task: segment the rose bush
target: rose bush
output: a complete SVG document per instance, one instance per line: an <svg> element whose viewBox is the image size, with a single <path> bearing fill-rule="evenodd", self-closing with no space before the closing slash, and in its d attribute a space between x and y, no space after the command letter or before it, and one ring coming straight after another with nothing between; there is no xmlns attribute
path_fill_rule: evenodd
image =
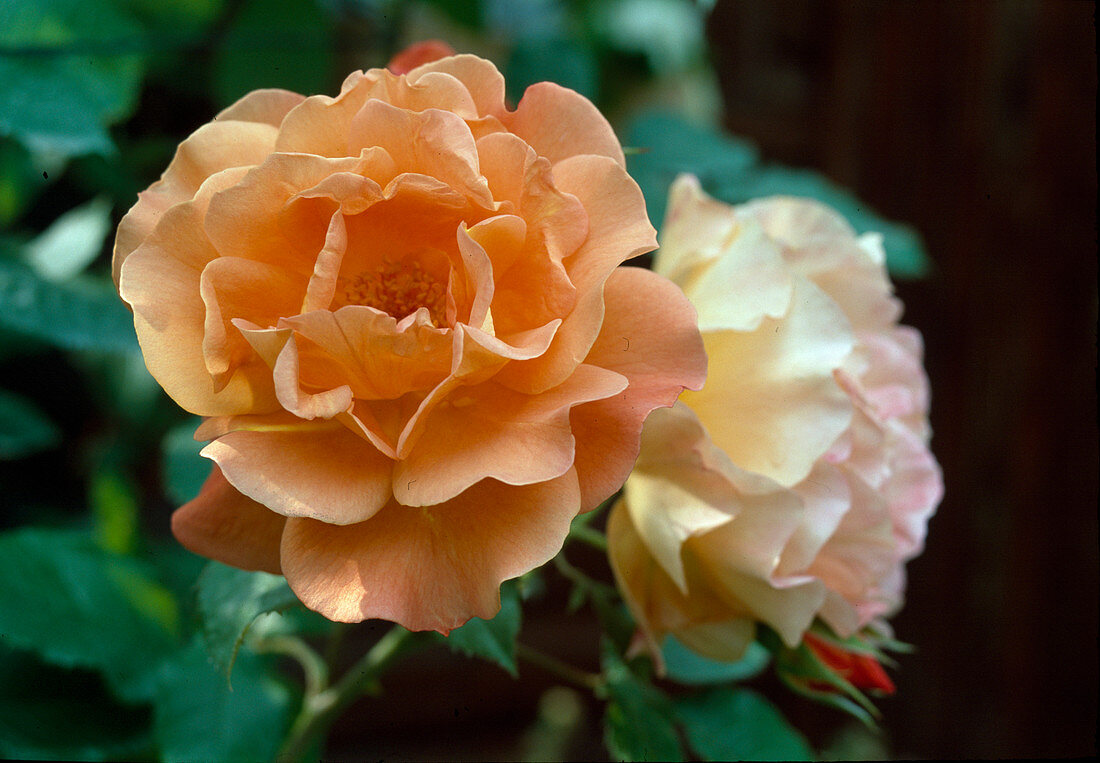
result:
<svg viewBox="0 0 1100 763"><path fill-rule="evenodd" d="M608 521L610 556L617 581L653 651L669 632L701 654L718 659L736 660L754 637L757 622L772 627L788 646L796 646L816 617L844 638L902 605L905 561L921 552L927 521L943 493L939 468L928 448L928 391L919 332L896 324L901 310L886 273L880 238L872 234L857 237L848 224L828 207L808 200L774 197L731 208L704 195L695 179L685 175L674 184L655 269L680 285L696 307L709 361L708 381L700 392L686 392L674 408L655 412L646 424L639 461Z"/></svg>
<svg viewBox="0 0 1100 763"><path fill-rule="evenodd" d="M499 608L499 584L548 560L560 549L574 515L595 506L619 488L636 458L643 419L654 407L670 405L684 387L700 388L706 363L693 310L676 286L648 271L617 266L656 245L641 193L624 169L623 152L608 123L582 95L547 82L530 87L514 111L505 107L503 79L491 62L461 54L426 63L402 75L379 69L351 74L335 98L271 90L249 93L185 140L162 178L143 193L118 228L113 262L121 296L130 306L148 369L178 405L205 418L196 435L215 466L199 495L173 515L173 530L185 547L234 566L282 573L305 604L334 620L390 619L414 630L448 631L474 616L490 618Z"/></svg>

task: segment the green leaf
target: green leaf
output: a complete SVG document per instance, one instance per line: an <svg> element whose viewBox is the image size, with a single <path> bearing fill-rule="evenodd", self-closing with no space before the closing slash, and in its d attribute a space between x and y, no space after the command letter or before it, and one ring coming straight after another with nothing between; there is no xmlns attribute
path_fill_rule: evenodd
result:
<svg viewBox="0 0 1100 763"><path fill-rule="evenodd" d="M513 102L518 102L529 85L544 81L550 81L577 91L591 100L597 100L599 95L599 71L593 52L585 43L571 38L559 37L527 36L516 41L505 67L508 96Z"/></svg>
<svg viewBox="0 0 1100 763"><path fill-rule="evenodd" d="M672 706L668 697L653 685L635 675L619 656L611 642L605 641L602 657L606 693L608 702L604 720L604 739L613 759L629 761L645 761L656 760L679 761L684 759L684 754L672 720Z"/></svg>
<svg viewBox="0 0 1100 763"><path fill-rule="evenodd" d="M60 442L61 434L56 425L28 398L0 389L0 459L18 459L53 447Z"/></svg>
<svg viewBox="0 0 1100 763"><path fill-rule="evenodd" d="M664 74L680 73L703 58L705 51L704 15L699 5L678 0L616 0L596 4L592 19L596 30L615 49L647 56L652 71Z"/></svg>
<svg viewBox="0 0 1100 763"><path fill-rule="evenodd" d="M686 172L696 175L704 189L714 197L733 205L770 195L788 195L814 198L833 207L848 220L858 233L877 232L882 233L888 269L897 278L916 278L926 276L931 267L920 237L911 227L884 219L850 193L816 172L761 163L758 151L751 143L708 127L690 123L675 115L654 112L639 117L628 130L626 145L639 150L628 157L628 167L643 191L651 218L658 226L664 219L669 186L678 174Z"/></svg>
<svg viewBox="0 0 1100 763"><path fill-rule="evenodd" d="M759 153L753 145L703 126L690 123L675 115L653 111L636 119L628 130L625 144L638 152L628 154L628 169L643 191L651 220L659 227L663 222L670 185L679 174L689 172L697 176L705 189L712 194L717 183L745 176L759 162Z"/></svg>
<svg viewBox="0 0 1100 763"><path fill-rule="evenodd" d="M757 693L750 690L716 687L701 693L677 698L674 702L676 715L682 724L690 746L705 760L814 760L813 752L803 735L787 722L777 708Z"/></svg>
<svg viewBox="0 0 1100 763"><path fill-rule="evenodd" d="M0 589L0 631L11 646L33 651L45 661L64 667L80 667L101 670L120 697L130 702L149 698L153 693L156 668L176 644L177 616L174 599L133 560L109 553L96 546L87 533L29 528L0 534L0 579L6 581Z"/></svg>
<svg viewBox="0 0 1100 763"><path fill-rule="evenodd" d="M52 171L48 172L37 165L24 146L14 139L0 137L0 228L8 226L18 218L47 184Z"/></svg>
<svg viewBox="0 0 1100 763"><path fill-rule="evenodd" d="M518 675L516 661L516 640L520 630L522 613L517 585L512 581L506 581L501 589L501 609L491 620L473 618L461 627L452 631L446 639L452 651L494 662L502 667L514 677Z"/></svg>
<svg viewBox="0 0 1100 763"><path fill-rule="evenodd" d="M61 215L43 232L24 247L26 261L39 276L50 281L63 281L83 271L101 251L106 237L111 228L111 203L101 196Z"/></svg>
<svg viewBox="0 0 1100 763"><path fill-rule="evenodd" d="M48 343L65 350L79 350L92 349L117 352L138 350L132 317L109 281L80 278L59 284L47 282L25 266L0 258L0 329L13 331Z"/></svg>
<svg viewBox="0 0 1100 763"><path fill-rule="evenodd" d="M162 471L166 493L175 503L182 504L194 498L209 475L212 467L210 461L200 456L199 452L205 444L194 439L194 432L200 422L197 418L172 428L165 436L162 442Z"/></svg>
<svg viewBox="0 0 1100 763"><path fill-rule="evenodd" d="M334 35L331 22L314 0L246 0L222 40L215 57L213 90L220 104L227 105L254 89L279 87L307 95L329 91L334 65Z"/></svg>
<svg viewBox="0 0 1100 763"><path fill-rule="evenodd" d="M43 663L30 653L0 647L0 758L70 760L114 760L147 758L152 742L150 733L151 719L149 709L122 705L113 698L99 675L89 671L65 669Z"/></svg>
<svg viewBox="0 0 1100 763"><path fill-rule="evenodd" d="M770 652L756 642L751 643L740 661L732 662L721 662L698 655L670 635L665 640L662 651L668 678L684 684L695 685L717 684L750 679L761 673L767 666L771 658Z"/></svg>
<svg viewBox="0 0 1100 763"><path fill-rule="evenodd" d="M254 761L274 759L288 724L292 702L291 693L269 668L271 662L248 652L240 654L235 670L235 681L232 690L226 683L224 674L212 666L202 643L197 640L166 664L161 674L154 706L154 728L162 758L167 761Z"/></svg>
<svg viewBox="0 0 1100 763"><path fill-rule="evenodd" d="M13 135L33 151L50 151L70 155L113 152L113 146L106 127L126 116L133 107L142 76L143 62L137 51L141 46L142 28L114 2L89 3L82 0L39 0L5 5L5 21L0 27L0 101L6 105L0 113L0 133Z"/></svg>
<svg viewBox="0 0 1100 763"><path fill-rule="evenodd" d="M138 506L133 486L117 473L110 470L104 470L94 476L90 488L90 499L94 520L94 531L97 543L106 550L118 554L128 554L133 552L138 538Z"/></svg>
<svg viewBox="0 0 1100 763"><path fill-rule="evenodd" d="M198 604L202 619L202 636L213 664L227 676L231 672L246 634L257 618L264 614L285 610L300 603L283 577L262 572L250 572L226 566L217 562L209 562L198 579Z"/></svg>

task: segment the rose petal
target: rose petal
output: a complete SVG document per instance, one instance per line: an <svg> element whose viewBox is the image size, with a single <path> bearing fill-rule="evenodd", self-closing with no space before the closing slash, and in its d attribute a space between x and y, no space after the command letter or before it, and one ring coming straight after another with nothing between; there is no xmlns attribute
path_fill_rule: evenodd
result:
<svg viewBox="0 0 1100 763"><path fill-rule="evenodd" d="M215 465L202 487L198 496L174 512L171 519L172 531L181 544L195 553L246 570L256 570L280 574L280 541L286 519L243 495L233 488Z"/></svg>
<svg viewBox="0 0 1100 763"><path fill-rule="evenodd" d="M514 113L506 115L501 120L509 130L532 146L539 155L545 157L555 164L571 157L587 154L609 157L621 167L625 167L625 158L620 144L608 122L590 101L574 91L551 82L541 82L528 87ZM548 119L547 114L554 114L554 119Z"/></svg>
<svg viewBox="0 0 1100 763"><path fill-rule="evenodd" d="M621 167L605 157L579 156L559 163L554 168L554 177L558 188L577 197L588 214L588 235L584 243L564 263L570 279L577 290L577 301L571 312L565 316L554 343L545 355L532 363L511 367L500 377L502 382L520 392L535 393L559 384L587 355L598 335L604 318L603 286L613 270L625 260L653 249L656 245L655 232L645 213L644 200L637 185Z"/></svg>
<svg viewBox="0 0 1100 763"><path fill-rule="evenodd" d="M829 298L807 280L795 278L791 311L780 320L765 318L755 332L713 331L703 337L709 361L708 383L701 392L685 392L684 400L706 424L712 437L739 467L762 474L788 486L801 481L849 424L853 412L847 395L833 379L833 373L855 342L843 314Z"/></svg>
<svg viewBox="0 0 1100 763"><path fill-rule="evenodd" d="M283 571L294 592L308 606L334 621L354 622L377 617L396 622L411 630L436 630L445 634L475 616L490 620L499 609L499 584L546 562L558 552L579 504L575 476L570 472L549 482L515 488L487 479L442 505L416 508L391 503L367 522L341 527L304 519L288 519L282 547Z"/></svg>
<svg viewBox="0 0 1100 763"><path fill-rule="evenodd" d="M218 113L214 121L233 120L266 124L278 127L288 112L303 101L305 97L297 93L281 89L260 89L252 91Z"/></svg>
<svg viewBox="0 0 1100 763"><path fill-rule="evenodd" d="M672 405L684 388L701 388L706 374L706 361L691 305L672 283L644 269L623 267L610 274L604 290L607 307L602 329L584 362L622 373L630 382L626 390L614 397L574 408L570 418L576 442L575 460L585 508L593 508L616 491L626 478L639 452L639 439L645 417L656 408Z"/></svg>
<svg viewBox="0 0 1100 763"><path fill-rule="evenodd" d="M374 515L390 498L392 461L341 425L334 423L287 431L258 431L240 430L229 432L206 446L200 453L217 463L227 479L237 490L274 511L289 517L310 517L335 525L344 525L362 521Z"/></svg>
<svg viewBox="0 0 1100 763"><path fill-rule="evenodd" d="M113 252L112 274L118 285L123 262L151 233L164 213L174 205L191 200L206 179L222 170L259 164L273 151L277 130L268 124L227 120L209 123L199 128L178 147L176 154L159 181L140 193L138 202L129 210L120 223Z"/></svg>
<svg viewBox="0 0 1100 763"><path fill-rule="evenodd" d="M518 393L491 382L457 389L431 411L424 425L427 433L396 466L394 473L394 496L402 504L412 506L437 504L450 499L486 476L514 486L550 480L571 469L574 459L574 440L570 425L570 410L583 403L615 395L626 387L626 378L614 372L583 364L560 386L536 396Z"/></svg>

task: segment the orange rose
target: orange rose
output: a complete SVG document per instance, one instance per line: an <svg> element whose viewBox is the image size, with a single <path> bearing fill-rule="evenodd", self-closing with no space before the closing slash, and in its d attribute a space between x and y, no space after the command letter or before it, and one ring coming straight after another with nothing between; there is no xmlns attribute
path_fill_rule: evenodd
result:
<svg viewBox="0 0 1100 763"><path fill-rule="evenodd" d="M184 141L162 179L143 193L118 228L114 264L121 297L132 306L139 341L151 374L182 407L206 418L195 437L213 440L201 452L217 464L198 497L173 515L173 532L191 550L239 567L281 572L304 604L335 620L391 619L413 630L449 631L473 616L490 618L499 608L499 583L546 562L560 549L573 516L597 505L619 487L636 459L642 422L653 408L670 405L684 387L701 387L706 363L692 308L676 287L658 275L619 264L656 246L640 191L624 170L623 152L608 123L584 97L548 82L530 87L514 112L504 106L504 79L490 62L461 54L424 64L403 75L379 69L351 74L335 98L269 90L250 93Z"/></svg>

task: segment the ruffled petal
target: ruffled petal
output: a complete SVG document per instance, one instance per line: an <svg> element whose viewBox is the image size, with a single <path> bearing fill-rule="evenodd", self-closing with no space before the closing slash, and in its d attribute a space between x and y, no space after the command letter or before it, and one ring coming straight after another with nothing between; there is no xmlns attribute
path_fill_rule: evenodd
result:
<svg viewBox="0 0 1100 763"><path fill-rule="evenodd" d="M411 630L435 630L445 634L473 617L492 618L499 609L500 583L549 561L560 549L579 502L575 476L570 472L549 482L515 488L488 479L441 505L418 508L391 503L368 521L341 527L306 519L289 519L282 541L283 570L292 589L307 606L336 621L356 622L371 618L389 619Z"/></svg>
<svg viewBox="0 0 1100 763"><path fill-rule="evenodd" d="M707 384L701 392L685 392L684 401L706 422L711 436L738 466L767 476L787 486L800 482L849 424L853 410L847 395L832 376L855 342L842 311L815 286L802 278L795 279L791 311L780 320L765 318L753 332L713 331L703 337L710 365Z"/></svg>
<svg viewBox="0 0 1100 763"><path fill-rule="evenodd" d="M590 101L574 91L551 82L541 82L528 87L514 113L506 115L501 120L509 130L532 146L539 155L545 157L555 164L571 157L586 154L608 157L621 167L625 167L625 158L620 144L609 123Z"/></svg>
<svg viewBox="0 0 1100 763"><path fill-rule="evenodd" d="M570 470L574 461L574 440L570 426L570 410L583 403L616 395L627 386L627 380L620 374L583 363L563 385L536 396L524 395L490 382L476 386L459 388L433 410L425 423L426 434L396 466L394 474L394 496L402 504L412 506L438 504L451 498L488 476L510 485L521 485L550 480Z"/></svg>
<svg viewBox="0 0 1100 763"><path fill-rule="evenodd" d="M139 200L127 213L120 223L113 252L112 274L118 285L123 262L152 232L165 212L174 205L191 200L208 177L227 169L260 164L273 150L277 129L268 124L228 120L211 122L201 127L180 145L174 158L160 180L139 194Z"/></svg>
<svg viewBox="0 0 1100 763"><path fill-rule="evenodd" d="M311 517L337 526L360 522L374 515L390 499L392 461L339 423L334 423L284 431L231 431L206 446L201 454L217 463L226 478L237 490L276 512L289 517Z"/></svg>
<svg viewBox="0 0 1100 763"><path fill-rule="evenodd" d="M656 246L655 232L645 213L644 200L637 185L621 167L606 157L580 156L560 162L554 168L554 178L558 188L577 197L588 214L588 234L583 244L563 262L577 292L577 303L564 319L554 343L545 355L534 362L508 369L500 380L518 391L536 393L557 385L588 355L604 321L604 285L613 270L625 260L651 250Z"/></svg>

